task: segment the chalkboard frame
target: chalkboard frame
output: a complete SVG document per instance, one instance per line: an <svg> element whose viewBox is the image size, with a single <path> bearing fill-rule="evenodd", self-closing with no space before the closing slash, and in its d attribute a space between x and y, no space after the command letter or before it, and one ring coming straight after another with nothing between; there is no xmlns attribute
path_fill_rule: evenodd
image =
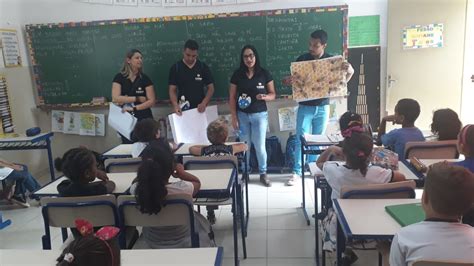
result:
<svg viewBox="0 0 474 266"><path fill-rule="evenodd" d="M313 7L309 7L282 9L228 13L223 13L195 15L173 16L122 19L116 20L107 20L84 22L51 23L43 24L31 24L25 25L27 44L31 66L32 64L34 85L37 92L37 106L44 109L57 108L84 107L94 107L107 106L109 103L83 103L46 104L43 95L43 90L41 85L40 72L40 67L35 57L35 52L33 49L33 39L30 32L34 29L39 29L43 27L54 28L62 28L88 26L101 26L121 24L144 23L183 21L219 18L262 16L281 15L288 14L307 13L314 12L312 13L331 12L338 11L342 12L342 55L347 59L348 51L348 5L334 5L336 6ZM227 97L215 98L213 96L212 102L222 102L227 100ZM276 97L281 98L292 99L291 94L280 94ZM157 104L169 104L169 99L157 101Z"/></svg>

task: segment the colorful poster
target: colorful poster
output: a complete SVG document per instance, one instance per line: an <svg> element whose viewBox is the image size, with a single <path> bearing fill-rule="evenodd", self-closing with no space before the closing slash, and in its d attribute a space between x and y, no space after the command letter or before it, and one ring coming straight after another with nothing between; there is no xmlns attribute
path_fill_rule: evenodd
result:
<svg viewBox="0 0 474 266"><path fill-rule="evenodd" d="M212 5L225 5L236 4L237 2L237 0L212 0Z"/></svg>
<svg viewBox="0 0 474 266"><path fill-rule="evenodd" d="M139 0L138 3L138 5L143 6L157 6L161 7L162 5L162 0Z"/></svg>
<svg viewBox="0 0 474 266"><path fill-rule="evenodd" d="M91 113L81 113L79 114L80 120L80 127L79 134L82 135L95 136L96 129L95 126L96 122L95 121L95 115Z"/></svg>
<svg viewBox="0 0 474 266"><path fill-rule="evenodd" d="M64 112L64 128L63 132L66 134L79 134L80 132L81 123L79 113L69 112Z"/></svg>
<svg viewBox="0 0 474 266"><path fill-rule="evenodd" d="M5 67L17 67L22 66L22 62L21 58L18 38L16 30L6 29L0 29L0 46L3 52L3 58Z"/></svg>
<svg viewBox="0 0 474 266"><path fill-rule="evenodd" d="M51 127L53 132L64 132L64 120L65 112L63 111L53 110L51 116L52 121L52 125Z"/></svg>
<svg viewBox="0 0 474 266"><path fill-rule="evenodd" d="M211 0L187 0L187 6L210 6L211 4Z"/></svg>
<svg viewBox="0 0 474 266"><path fill-rule="evenodd" d="M163 0L163 6L166 7L185 7L186 5L186 0Z"/></svg>
<svg viewBox="0 0 474 266"><path fill-rule="evenodd" d="M281 131L295 130L296 128L296 119L297 111L298 107L296 106L294 107L287 107L278 109L279 124L280 130Z"/></svg>
<svg viewBox="0 0 474 266"><path fill-rule="evenodd" d="M422 25L416 25L405 27L403 30L403 49L409 49L430 48L443 47L443 34L444 26L441 22L436 24Z"/></svg>
<svg viewBox="0 0 474 266"><path fill-rule="evenodd" d="M98 136L105 136L105 115L103 114L96 114L95 117L95 135Z"/></svg>
<svg viewBox="0 0 474 266"><path fill-rule="evenodd" d="M347 95L347 88L346 75L347 71L342 68L344 61L342 55L318 60L298 62L291 62L291 74L295 80L292 87L293 93L293 100L297 101L297 102L330 97L339 97Z"/></svg>

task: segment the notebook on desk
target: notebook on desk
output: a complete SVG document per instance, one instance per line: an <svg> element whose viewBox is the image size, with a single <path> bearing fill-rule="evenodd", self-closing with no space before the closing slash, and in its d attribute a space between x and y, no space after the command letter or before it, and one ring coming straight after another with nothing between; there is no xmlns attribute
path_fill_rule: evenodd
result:
<svg viewBox="0 0 474 266"><path fill-rule="evenodd" d="M385 210L403 227L419 222L423 221L425 218L425 214L422 208L421 203L414 203L410 204L403 204L399 205L385 206Z"/></svg>

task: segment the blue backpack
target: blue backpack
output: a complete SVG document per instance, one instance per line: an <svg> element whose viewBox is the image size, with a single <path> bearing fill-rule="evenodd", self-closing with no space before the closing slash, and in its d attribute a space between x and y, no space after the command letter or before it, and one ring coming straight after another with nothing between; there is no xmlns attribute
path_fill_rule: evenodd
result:
<svg viewBox="0 0 474 266"><path fill-rule="evenodd" d="M296 135L290 133L290 135L287 140L286 146L285 159L285 167L288 167L289 169L293 169L295 152L296 142Z"/></svg>

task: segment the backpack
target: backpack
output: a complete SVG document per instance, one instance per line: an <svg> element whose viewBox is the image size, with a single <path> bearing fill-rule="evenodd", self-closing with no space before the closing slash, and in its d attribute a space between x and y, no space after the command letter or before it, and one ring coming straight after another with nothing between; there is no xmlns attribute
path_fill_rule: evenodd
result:
<svg viewBox="0 0 474 266"><path fill-rule="evenodd" d="M281 144L277 136L271 136L273 137L266 138L265 142L267 155L267 172L281 172L284 166L284 156L282 152ZM252 144L250 151L250 168L255 171L258 171L258 163L254 146Z"/></svg>
<svg viewBox="0 0 474 266"><path fill-rule="evenodd" d="M293 169L295 152L296 142L296 135L290 133L290 135L287 140L286 146L285 157L285 167L288 167L289 169Z"/></svg>

